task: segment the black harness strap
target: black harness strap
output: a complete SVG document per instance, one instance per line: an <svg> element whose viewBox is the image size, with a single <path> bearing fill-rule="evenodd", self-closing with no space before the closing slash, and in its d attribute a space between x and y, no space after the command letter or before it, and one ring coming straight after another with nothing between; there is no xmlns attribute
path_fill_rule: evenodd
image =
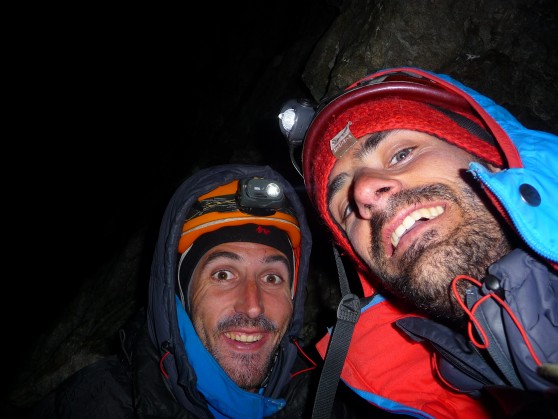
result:
<svg viewBox="0 0 558 419"><path fill-rule="evenodd" d="M329 419L331 414L332 407L340 376L352 337L354 327L360 315L360 299L355 295L351 293L346 273L338 251L334 245L333 247L334 255L338 273L342 298L339 304L337 312L337 319L328 347L317 391L312 414L312 419Z"/></svg>

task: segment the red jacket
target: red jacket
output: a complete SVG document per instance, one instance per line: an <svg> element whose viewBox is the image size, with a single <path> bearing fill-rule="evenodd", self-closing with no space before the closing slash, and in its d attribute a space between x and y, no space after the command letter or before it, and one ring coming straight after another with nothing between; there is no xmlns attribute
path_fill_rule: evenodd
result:
<svg viewBox="0 0 558 419"><path fill-rule="evenodd" d="M452 390L441 382L434 371L435 354L427 349L425 345L413 341L393 324L402 317L417 316L403 306L398 306L378 295L369 304L362 308L360 317L355 326L353 336L342 372L341 379L360 396L383 409L400 414L406 414L419 417L443 419L468 418L490 418L494 416L484 407L483 403L465 394L461 394ZM330 335L326 334L316 346L323 358L328 346ZM372 295L369 290L365 295Z"/></svg>

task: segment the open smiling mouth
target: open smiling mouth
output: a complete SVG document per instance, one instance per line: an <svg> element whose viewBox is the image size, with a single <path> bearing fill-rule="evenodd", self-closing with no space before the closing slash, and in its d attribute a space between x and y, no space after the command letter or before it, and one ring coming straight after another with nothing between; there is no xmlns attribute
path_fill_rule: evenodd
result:
<svg viewBox="0 0 558 419"><path fill-rule="evenodd" d="M224 335L228 338L239 342L248 343L252 343L261 340L263 336L262 334L250 335L243 334L239 333L235 333L225 332Z"/></svg>
<svg viewBox="0 0 558 419"><path fill-rule="evenodd" d="M407 216L405 218L401 224L395 229L391 236L391 242L394 248L397 247L401 238L407 231L411 229L416 222L422 219L427 220L431 220L439 216L444 212L444 208L441 206L436 206L434 207L417 209Z"/></svg>

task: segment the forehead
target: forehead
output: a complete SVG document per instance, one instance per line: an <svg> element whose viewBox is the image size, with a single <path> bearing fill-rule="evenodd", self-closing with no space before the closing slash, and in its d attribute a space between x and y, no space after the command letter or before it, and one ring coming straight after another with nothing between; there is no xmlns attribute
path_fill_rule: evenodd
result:
<svg viewBox="0 0 558 419"><path fill-rule="evenodd" d="M240 263L244 265L254 263L267 264L280 262L288 266L288 258L284 253L274 247L258 243L248 242L229 242L217 245L209 249L199 261L197 265L198 269L208 265L222 262L227 263Z"/></svg>
<svg viewBox="0 0 558 419"><path fill-rule="evenodd" d="M207 254L223 251L231 251L236 253L265 252L270 252L284 254L274 247L267 245L259 243L249 242L227 242L216 245L208 250Z"/></svg>
<svg viewBox="0 0 558 419"><path fill-rule="evenodd" d="M352 165L366 162L367 157L373 156L387 151L389 153L398 151L398 147L427 146L438 149L448 151L450 156L454 155L473 156L470 153L442 139L424 132L404 129L400 129L367 134L359 138L355 144L342 156L335 161L332 169L332 173L337 171L346 164ZM390 154L382 157L390 158L394 156ZM332 178L330 172L330 179Z"/></svg>

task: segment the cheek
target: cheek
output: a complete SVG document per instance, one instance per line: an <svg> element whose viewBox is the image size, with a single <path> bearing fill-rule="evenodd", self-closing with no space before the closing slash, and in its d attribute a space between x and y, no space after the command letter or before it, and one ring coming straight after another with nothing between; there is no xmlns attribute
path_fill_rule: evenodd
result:
<svg viewBox="0 0 558 419"><path fill-rule="evenodd" d="M362 257L366 257L368 254L368 250L370 246L371 240L370 224L368 221L360 220L356 220L347 228L346 233L349 241L358 254Z"/></svg>
<svg viewBox="0 0 558 419"><path fill-rule="evenodd" d="M273 298L268 300L266 303L265 315L274 321L278 323L279 327L286 327L291 318L293 310L293 305L289 289L289 291L280 297L276 296Z"/></svg>
<svg viewBox="0 0 558 419"><path fill-rule="evenodd" d="M214 325L223 311L227 309L227 302L230 302L230 298L225 300L214 293L211 293L211 287L202 287L194 292L193 291L191 302L192 315L197 317L205 324Z"/></svg>
<svg viewBox="0 0 558 419"><path fill-rule="evenodd" d="M198 308L200 304L204 301L205 296L207 292L207 288L202 285L197 285L195 281L191 287L189 291L190 293L188 297L190 302L190 306L197 311L202 308Z"/></svg>
<svg viewBox="0 0 558 419"><path fill-rule="evenodd" d="M423 173L427 173L429 177L435 178L440 177L443 179L455 179L461 176L464 170L467 170L472 159L470 155L463 151L458 149L457 153L455 147L451 147L446 150L442 150L429 160L428 168L424 168Z"/></svg>
<svg viewBox="0 0 558 419"><path fill-rule="evenodd" d="M427 185L437 184L452 185L458 185L463 183L465 170L461 166L457 167L454 165L448 165L447 162L437 161L433 161L427 168L414 172L413 176L410 176L405 179L404 186L406 189L410 189Z"/></svg>

